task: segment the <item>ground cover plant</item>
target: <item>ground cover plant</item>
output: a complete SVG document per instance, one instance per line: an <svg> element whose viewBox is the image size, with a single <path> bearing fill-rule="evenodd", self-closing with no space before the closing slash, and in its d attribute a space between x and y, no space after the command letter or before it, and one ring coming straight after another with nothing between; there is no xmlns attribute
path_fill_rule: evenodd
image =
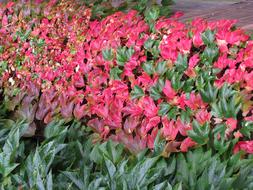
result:
<svg viewBox="0 0 253 190"><path fill-rule="evenodd" d="M91 20L91 9L66 1L51 1L43 6L45 9L35 8L24 9L22 4L9 3L1 8L1 84L3 91L4 107L16 118L25 118L29 123L30 135L34 135L35 130L39 131L44 128L41 124L48 123L56 118L64 118L70 120L75 118L85 123L104 139L112 139L125 144L131 151L136 153L147 147L152 149L156 135L161 129L161 136L166 140L172 151L187 151L189 147L207 144L218 150L236 143L235 152L242 149L248 153L252 153L252 84L250 80L252 73L252 49L253 43L243 31L234 27L235 21L224 20L213 22L208 22L199 18L187 24L177 21L178 14L170 18L159 17L159 11L158 7L153 7L142 16L137 11L131 10L127 13L118 12L101 20Z"/></svg>

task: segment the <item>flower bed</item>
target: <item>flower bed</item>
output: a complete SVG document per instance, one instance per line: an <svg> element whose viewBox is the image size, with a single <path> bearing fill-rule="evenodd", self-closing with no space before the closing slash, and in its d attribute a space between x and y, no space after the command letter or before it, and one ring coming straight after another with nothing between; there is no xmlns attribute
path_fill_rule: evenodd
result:
<svg viewBox="0 0 253 190"><path fill-rule="evenodd" d="M253 64L253 43L245 32L234 27L235 21L223 20L211 22L198 18L186 24L177 21L178 14L170 18L158 18L159 14L158 9L152 9L142 17L135 10L127 13L118 12L99 21L90 21L91 13L90 9L64 1L56 6L54 1L50 1L42 10L34 8L29 14L24 10L13 3L8 4L0 9L0 46L1 75L0 83L4 91L4 103L14 118L26 118L31 126L36 126L40 122L48 123L53 120L60 118L70 120L74 118L81 121L91 128L104 139L110 138L123 143L133 152L138 152L147 147L153 150L154 142L160 129L160 135L166 142L166 152L188 151L190 147L205 145L211 146L219 152L224 152L229 147L235 145L234 151L244 150L249 153L253 153L252 144L253 118L252 95L253 86L251 81Z"/></svg>

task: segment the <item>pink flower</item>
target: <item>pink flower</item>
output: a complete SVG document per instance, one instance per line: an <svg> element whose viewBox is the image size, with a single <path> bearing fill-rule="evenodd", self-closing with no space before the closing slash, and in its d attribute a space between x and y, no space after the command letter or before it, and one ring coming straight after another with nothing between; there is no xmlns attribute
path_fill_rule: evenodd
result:
<svg viewBox="0 0 253 190"><path fill-rule="evenodd" d="M189 66L190 68L194 68L198 63L200 59L199 56L199 54L195 54L190 58L189 62Z"/></svg>
<svg viewBox="0 0 253 190"><path fill-rule="evenodd" d="M192 44L192 40L190 39L182 39L177 43L177 47L181 53L185 54L189 54L190 52L190 51Z"/></svg>
<svg viewBox="0 0 253 190"><path fill-rule="evenodd" d="M82 77L81 75L76 73L77 74L72 75L72 81L74 86L78 88L81 88L85 86L83 75Z"/></svg>
<svg viewBox="0 0 253 190"><path fill-rule="evenodd" d="M159 116L155 116L157 117L154 117L148 120L148 122L145 128L146 133L152 129L152 128L156 128L160 122L160 120L161 120Z"/></svg>
<svg viewBox="0 0 253 190"><path fill-rule="evenodd" d="M11 1L7 3L6 8L8 9L14 6L15 4L15 3Z"/></svg>
<svg viewBox="0 0 253 190"><path fill-rule="evenodd" d="M190 123L186 123L182 122L180 118L178 118L176 122L176 125L179 131L182 136L187 136L187 131L192 129L192 127Z"/></svg>
<svg viewBox="0 0 253 190"><path fill-rule="evenodd" d="M192 140L191 138L187 137L187 138L183 140L180 146L180 150L183 152L187 152L189 148L190 148L196 145L197 143Z"/></svg>
<svg viewBox="0 0 253 190"><path fill-rule="evenodd" d="M226 122L226 124L228 127L230 131L234 131L237 127L237 120L233 118L228 118Z"/></svg>
<svg viewBox="0 0 253 190"><path fill-rule="evenodd" d="M143 111L142 107L140 106L142 105L139 105L133 102L129 102L122 110L123 114L126 114L124 115L130 114L132 116L138 116L142 115Z"/></svg>
<svg viewBox="0 0 253 190"><path fill-rule="evenodd" d="M154 128L151 133L151 134L148 135L147 140L147 145L149 149L153 149L154 147L154 143L157 136L158 130L158 128Z"/></svg>
<svg viewBox="0 0 253 190"><path fill-rule="evenodd" d="M163 59L169 59L173 61L173 62L177 60L178 54L179 53L175 50L171 49L171 46L167 45L162 45L161 43L160 48L160 53Z"/></svg>
<svg viewBox="0 0 253 190"><path fill-rule="evenodd" d="M173 98L176 96L176 92L174 90L171 85L171 82L168 80L166 80L165 85L163 89L163 93L165 94L168 99L169 100L175 99Z"/></svg>
<svg viewBox="0 0 253 190"><path fill-rule="evenodd" d="M205 108L206 104L202 101L200 94L197 94L197 95L193 93L192 94L191 92L190 97L188 100L186 97L185 103L187 106L193 110L195 110L199 108Z"/></svg>
<svg viewBox="0 0 253 190"><path fill-rule="evenodd" d="M202 109L198 111L195 116L196 118L196 119L200 125L202 125L206 123L206 122L210 122L211 116L211 115L207 110L203 109Z"/></svg>
<svg viewBox="0 0 253 190"><path fill-rule="evenodd" d="M196 33L193 37L193 45L198 48L199 47L203 45L204 45L202 38L200 33Z"/></svg>
<svg viewBox="0 0 253 190"><path fill-rule="evenodd" d="M253 154L253 141L240 141L235 145L234 149L234 153L236 153L242 150L246 152L246 153Z"/></svg>
<svg viewBox="0 0 253 190"><path fill-rule="evenodd" d="M238 139L244 136L239 132L241 131L237 131L235 132L234 133L234 137Z"/></svg>
<svg viewBox="0 0 253 190"><path fill-rule="evenodd" d="M131 133L135 130L138 125L140 121L139 122L140 118L138 117L131 117L131 116L127 118L124 124L124 129L127 133Z"/></svg>
<svg viewBox="0 0 253 190"><path fill-rule="evenodd" d="M163 128L162 129L162 133L164 137L165 137L167 141L173 141L175 140L179 130L175 124L175 121L171 120L169 121L167 117L168 116L164 116L162 119Z"/></svg>
<svg viewBox="0 0 253 190"><path fill-rule="evenodd" d="M85 116L86 115L86 111L87 107L86 105L81 105L78 103L77 105L76 103L73 113L76 119L79 120Z"/></svg>
<svg viewBox="0 0 253 190"><path fill-rule="evenodd" d="M148 96L144 97L140 100L140 106L141 104L144 111L144 115L149 118L151 118L157 116L158 111L158 107L155 104L152 98Z"/></svg>
<svg viewBox="0 0 253 190"><path fill-rule="evenodd" d="M183 16L185 14L183 12L179 11L178 11L173 15L170 17L173 18L177 19Z"/></svg>

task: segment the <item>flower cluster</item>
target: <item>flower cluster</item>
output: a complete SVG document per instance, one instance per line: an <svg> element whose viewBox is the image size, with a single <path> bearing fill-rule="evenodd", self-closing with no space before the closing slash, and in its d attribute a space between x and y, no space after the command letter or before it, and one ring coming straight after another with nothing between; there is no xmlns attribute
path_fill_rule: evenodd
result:
<svg viewBox="0 0 253 190"><path fill-rule="evenodd" d="M59 2L51 0L49 3L25 9L14 3L9 3L0 9L0 62L0 83L4 91L4 101L8 109L12 111L15 117L25 117L33 126L39 121L47 123L56 118L77 119L85 123L99 134L104 139L110 138L123 143L133 152L137 152L147 147L154 149L154 142L159 130L161 135L167 142L167 151L174 152L181 151L185 153L190 147L209 144L218 151L222 151L239 141L235 147L235 151L242 150L252 154L253 109L252 96L253 85L250 80L253 75L253 43L245 32L234 27L235 21L223 20L211 22L198 18L187 24L182 23L177 20L178 14L170 18L158 18L159 13L155 9L146 14L144 18L135 11L130 11L126 13L118 12L101 20L90 21L91 13L89 9L64 0Z"/></svg>

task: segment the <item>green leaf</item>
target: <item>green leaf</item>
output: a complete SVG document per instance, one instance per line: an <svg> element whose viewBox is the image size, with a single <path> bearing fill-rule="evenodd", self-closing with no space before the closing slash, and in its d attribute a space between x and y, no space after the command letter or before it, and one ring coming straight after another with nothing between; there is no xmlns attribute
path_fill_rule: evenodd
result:
<svg viewBox="0 0 253 190"><path fill-rule="evenodd" d="M165 61L161 61L163 62L159 62L156 67L156 73L159 75L164 75L166 73L167 69L167 65Z"/></svg>
<svg viewBox="0 0 253 190"><path fill-rule="evenodd" d="M134 50L131 46L131 48L128 48L124 46L125 47L121 47L117 49L116 60L117 60L117 64L121 66L125 66L123 65L130 59L134 52Z"/></svg>
<svg viewBox="0 0 253 190"><path fill-rule="evenodd" d="M4 172L0 172L1 173L2 173L4 178L6 178L10 173L11 175L11 172L20 164L9 164L8 166L4 166L3 171ZM1 162L0 164L1 166Z"/></svg>
<svg viewBox="0 0 253 190"><path fill-rule="evenodd" d="M179 54L177 59L175 63L175 64L177 71L182 72L184 72L187 68L188 67L187 60L187 55L185 55Z"/></svg>
<svg viewBox="0 0 253 190"><path fill-rule="evenodd" d="M145 178L145 177L150 169L156 164L160 157L155 157L153 158L147 158L144 160L140 162L133 168L132 175L132 180L134 180L139 187L143 187L141 186L146 183Z"/></svg>
<svg viewBox="0 0 253 190"><path fill-rule="evenodd" d="M215 101L217 99L218 89L218 88L213 87L210 83L209 81L204 89L200 89L200 94L202 98L203 101L207 103L211 103Z"/></svg>
<svg viewBox="0 0 253 190"><path fill-rule="evenodd" d="M112 162L113 161L108 160L110 159L104 158L105 163L108 174L111 180L112 180L114 175L115 175L116 171L116 168Z"/></svg>
<svg viewBox="0 0 253 190"><path fill-rule="evenodd" d="M39 173L38 172L37 177L36 183L38 190L45 190L45 188L41 177Z"/></svg>
<svg viewBox="0 0 253 190"><path fill-rule="evenodd" d="M183 154L179 154L177 158L177 163L176 176L175 176L178 182L179 181L180 181L186 184L187 184L188 180L188 176L191 175L189 172L188 166L184 156ZM176 188L177 189L180 187Z"/></svg>
<svg viewBox="0 0 253 190"><path fill-rule="evenodd" d="M161 93L165 85L165 80L163 78L159 78L155 86L156 86L157 90Z"/></svg>
<svg viewBox="0 0 253 190"><path fill-rule="evenodd" d="M121 80L120 74L121 75L123 71L117 67L113 67L115 68L110 69L110 78L114 80Z"/></svg>
<svg viewBox="0 0 253 190"><path fill-rule="evenodd" d="M221 110L220 106L216 103L212 103L211 105L212 109L211 114L212 112L212 115L218 118L222 118L223 116L222 110Z"/></svg>
<svg viewBox="0 0 253 190"><path fill-rule="evenodd" d="M156 185L156 186L153 187L153 190L172 190L172 186L167 182L165 181L161 183Z"/></svg>
<svg viewBox="0 0 253 190"><path fill-rule="evenodd" d="M176 187L173 187L173 190L183 190L182 183L182 182L179 183L174 186Z"/></svg>
<svg viewBox="0 0 253 190"><path fill-rule="evenodd" d="M209 45L211 46L207 46L201 56L202 61L207 65L208 65L208 66L212 64L217 57L219 53L219 50L216 45Z"/></svg>
<svg viewBox="0 0 253 190"><path fill-rule="evenodd" d="M105 143L106 147L106 149L103 149L102 146L100 146L102 151L105 155L107 155L108 158L114 163L118 163L120 161L123 151L124 148L122 144L118 144L114 143L110 140Z"/></svg>
<svg viewBox="0 0 253 190"><path fill-rule="evenodd" d="M161 94L159 90L156 85L151 87L150 88L149 90L150 96L153 100L157 100L161 98Z"/></svg>
<svg viewBox="0 0 253 190"><path fill-rule="evenodd" d="M4 51L4 48L1 44L0 46L0 53L1 55Z"/></svg>
<svg viewBox="0 0 253 190"><path fill-rule="evenodd" d="M160 104L159 107L158 115L161 116L163 116L167 114L171 107L168 103L164 102Z"/></svg>
<svg viewBox="0 0 253 190"><path fill-rule="evenodd" d="M178 114L178 108L175 106L171 108L168 113L167 116L169 119L176 119L176 118Z"/></svg>
<svg viewBox="0 0 253 190"><path fill-rule="evenodd" d="M146 50L150 50L152 47L155 41L150 38L149 38L145 41L144 46L144 47Z"/></svg>
<svg viewBox="0 0 253 190"><path fill-rule="evenodd" d="M78 176L73 172L70 172L64 171L63 174L72 181L75 185L76 187L77 185L78 189L81 189L79 190L83 189L84 185L82 181L79 179L78 180Z"/></svg>
<svg viewBox="0 0 253 190"><path fill-rule="evenodd" d="M47 185L47 190L53 190L53 184L52 175L52 171L50 171L47 177L47 178L46 182L47 180L47 184L46 187Z"/></svg>
<svg viewBox="0 0 253 190"><path fill-rule="evenodd" d="M162 0L161 2L162 6L168 6L174 3L173 2L172 0Z"/></svg>
<svg viewBox="0 0 253 190"><path fill-rule="evenodd" d="M47 139L56 137L61 135L67 132L67 127L63 126L65 122L64 120L60 120L60 121L53 120L53 121L49 123L45 129L44 134L44 135Z"/></svg>
<svg viewBox="0 0 253 190"><path fill-rule="evenodd" d="M113 49L105 49L101 51L103 52L102 53L104 60L108 61L112 61L114 56L112 50Z"/></svg>
<svg viewBox="0 0 253 190"><path fill-rule="evenodd" d="M8 67L8 62L6 61L1 61L0 64L0 73L5 72L5 71Z"/></svg>
<svg viewBox="0 0 253 190"><path fill-rule="evenodd" d="M143 63L142 67L145 72L149 75L152 75L154 72L153 61L151 61Z"/></svg>
<svg viewBox="0 0 253 190"><path fill-rule="evenodd" d="M208 140L209 130L210 130L209 127L208 123L203 124L205 125L200 126L198 122L195 120L193 120L193 129L188 131L187 133L190 138L191 136L192 140L193 140L199 144L202 145L206 144Z"/></svg>
<svg viewBox="0 0 253 190"><path fill-rule="evenodd" d="M135 85L131 93L131 99L134 99L139 98L145 95L143 91L139 86Z"/></svg>
<svg viewBox="0 0 253 190"><path fill-rule="evenodd" d="M247 121L242 123L242 128L240 130L241 133L245 136L249 138L251 138L251 135L253 131L253 122Z"/></svg>
<svg viewBox="0 0 253 190"><path fill-rule="evenodd" d="M154 143L154 151L153 155L156 156L157 156L161 155L163 151L166 144L166 141L165 140L161 138L160 130L159 130L156 136Z"/></svg>
<svg viewBox="0 0 253 190"><path fill-rule="evenodd" d="M180 115L181 121L185 123L189 123L191 121L192 113L191 109L187 108L185 109L187 110L181 110Z"/></svg>
<svg viewBox="0 0 253 190"><path fill-rule="evenodd" d="M208 29L203 33L202 34L202 39L205 45L209 45L213 43L215 38L215 36L214 32L209 29Z"/></svg>
<svg viewBox="0 0 253 190"><path fill-rule="evenodd" d="M150 8L146 10L145 15L145 19L149 22L157 20L158 16L159 18L160 10L158 6L153 6L151 7Z"/></svg>
<svg viewBox="0 0 253 190"><path fill-rule="evenodd" d="M160 50L159 46L160 44L160 40L155 40L154 44L151 50L151 54L153 55L153 59L157 59L158 58L160 54Z"/></svg>
<svg viewBox="0 0 253 190"><path fill-rule="evenodd" d="M172 76L171 83L171 84L174 90L175 89L177 91L181 89L184 85L184 83L186 82L182 81L181 82L182 74L176 73Z"/></svg>
<svg viewBox="0 0 253 190"><path fill-rule="evenodd" d="M187 93L189 93L193 90L194 86L194 84L195 80L190 78L191 79L186 80L183 84L183 88L182 86L183 89L182 90Z"/></svg>

